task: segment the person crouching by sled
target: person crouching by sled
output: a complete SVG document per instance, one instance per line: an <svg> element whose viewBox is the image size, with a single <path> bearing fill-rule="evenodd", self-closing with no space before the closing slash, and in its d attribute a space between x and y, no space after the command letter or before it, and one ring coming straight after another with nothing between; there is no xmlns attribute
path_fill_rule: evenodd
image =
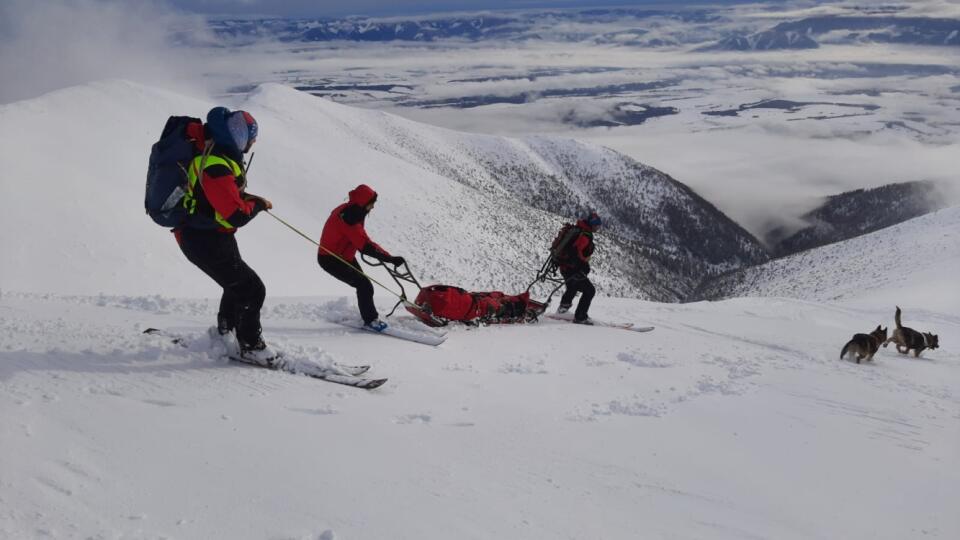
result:
<svg viewBox="0 0 960 540"><path fill-rule="evenodd" d="M245 192L247 182L243 155L249 151L257 138L257 124L252 115L244 111L231 111L224 107L215 107L208 112L205 125L195 124L187 131L196 141L198 154L191 163L187 175L191 190L185 199L190 216L185 225L173 230L180 248L186 258L216 282L223 290L217 319L219 335L226 337L235 332L240 350L240 360L261 365L271 365L278 355L263 341L261 334L260 313L266 293L264 284L254 270L242 260L234 233L263 211L273 207L268 200Z"/></svg>
<svg viewBox="0 0 960 540"><path fill-rule="evenodd" d="M359 307L364 326L371 330L382 332L387 328L387 324L380 320L374 304L372 283L363 273L356 258L357 251L380 261L399 266L405 262L403 257L393 256L369 238L364 227L364 220L376 203L377 193L367 185L361 184L349 193L348 202L340 205L332 211L323 228L318 255L318 264L330 275L356 289Z"/></svg>
<svg viewBox="0 0 960 540"><path fill-rule="evenodd" d="M594 252L593 234L602 224L600 217L595 213L591 212L577 222L569 240L563 247L558 257L558 266L567 288L561 298L557 313L567 313L572 306L573 300L578 293L582 294L576 309L573 323L592 325L592 321L587 314L596 291L588 276L590 269L589 261Z"/></svg>

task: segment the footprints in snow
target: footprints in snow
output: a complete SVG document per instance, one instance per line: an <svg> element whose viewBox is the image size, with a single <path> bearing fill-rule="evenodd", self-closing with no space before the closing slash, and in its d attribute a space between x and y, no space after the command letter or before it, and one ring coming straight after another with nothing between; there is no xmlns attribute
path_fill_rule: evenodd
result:
<svg viewBox="0 0 960 540"><path fill-rule="evenodd" d="M668 381L670 385L665 387L651 387L646 390L603 400L597 400L578 407L567 417L569 421L592 422L617 416L640 417L662 417L679 404L701 397L711 395L732 396L745 394L752 386L746 379L761 373L757 363L744 357L732 358L704 353L695 363L712 367L710 373L704 374L702 368L697 370L700 374L695 378L671 357L656 350L633 349L617 353L614 361L591 356L585 359L585 365L592 368L611 368L625 364L629 371L622 377L630 377L634 368L640 368L636 373L642 375L636 382L640 385L656 384L657 379ZM668 376L653 378L648 375L648 370L665 370L678 369Z"/></svg>

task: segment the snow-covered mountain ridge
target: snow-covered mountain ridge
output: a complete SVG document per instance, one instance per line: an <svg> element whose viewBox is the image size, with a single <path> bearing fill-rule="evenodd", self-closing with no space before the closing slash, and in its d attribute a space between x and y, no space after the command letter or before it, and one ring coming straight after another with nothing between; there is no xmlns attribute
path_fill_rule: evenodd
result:
<svg viewBox="0 0 960 540"><path fill-rule="evenodd" d="M678 299L704 276L765 261L767 256L761 244L752 236L689 188L665 174L610 149L573 140L547 137L508 138L464 133L436 128L424 129L423 125L391 115L331 107L327 113L369 146L463 184L498 200L513 200L561 216L572 216L586 208L596 209L604 217L606 241L612 235L626 242L624 251L618 251L616 259L630 262L624 269L632 282L645 284L648 290L660 288L671 292L649 295L660 300ZM351 121L356 113L365 114L363 122ZM349 113L349 119L337 118L341 113Z"/></svg>
<svg viewBox="0 0 960 540"><path fill-rule="evenodd" d="M960 309L960 294L955 275L960 266L960 207L951 207L855 238L809 250L725 275L705 283L693 298L716 299L745 296L782 297L831 302L886 299L891 306L911 302L928 309L956 312Z"/></svg>
<svg viewBox="0 0 960 540"><path fill-rule="evenodd" d="M732 35L702 50L742 50L806 49L817 48L822 44L887 43L934 46L960 46L960 20L944 18L892 16L876 16L831 16L811 17L781 23L767 30L748 35Z"/></svg>
<svg viewBox="0 0 960 540"><path fill-rule="evenodd" d="M600 235L596 279L605 294L679 300L697 284L705 270L734 268L762 257L757 241L681 184L610 150L562 139L510 139L461 134L396 118L384 113L348 108L278 85L264 85L240 105L256 116L262 129L250 175L250 191L272 199L277 214L317 239L326 215L359 183L368 183L380 192L380 203L368 222L368 230L387 250L405 255L423 281L448 283L475 289L522 290L529 283L559 225L575 212L592 206L604 214L611 234ZM122 81L108 81L59 91L36 99L0 106L0 161L5 162L4 191L16 192L18 203L0 216L3 231L30 231L30 235L4 233L3 288L16 290L73 293L159 293L189 296L212 294L212 288L180 254L171 236L143 215L141 204L147 154L169 114L203 115L214 104ZM340 286L316 268L315 248L264 214L240 232L241 251L267 283L269 293L287 296L336 290Z"/></svg>
<svg viewBox="0 0 960 540"><path fill-rule="evenodd" d="M773 256L786 256L808 249L842 241L887 227L946 207L951 197L945 192L948 188L929 181L916 181L886 185L871 189L861 189L830 196L819 206L800 217L808 225L798 230L789 230L785 228L774 229L765 236L765 240Z"/></svg>

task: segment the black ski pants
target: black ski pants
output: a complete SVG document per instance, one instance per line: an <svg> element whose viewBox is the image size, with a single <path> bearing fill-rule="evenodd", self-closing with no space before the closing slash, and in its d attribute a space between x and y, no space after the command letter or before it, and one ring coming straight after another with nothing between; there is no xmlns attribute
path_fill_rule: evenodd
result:
<svg viewBox="0 0 960 540"><path fill-rule="evenodd" d="M260 313L265 297L265 286L257 274L242 260L234 234L225 233L214 230L184 228L180 234L180 248L189 261L199 268L223 288L218 317L218 326L236 330L238 340L244 345L254 345L259 341L261 334Z"/></svg>
<svg viewBox="0 0 960 540"><path fill-rule="evenodd" d="M589 309L593 298L596 292L595 287L584 273L576 270L565 271L560 270L566 285L566 289L560 300L561 305L571 306L577 293L583 293L576 308L575 315L575 320L583 320L587 318Z"/></svg>
<svg viewBox="0 0 960 540"><path fill-rule="evenodd" d="M337 279L355 288L359 307L364 325L379 318L373 299L374 292L372 283L362 272L358 262L347 263L333 256L318 254L318 262L322 269Z"/></svg>

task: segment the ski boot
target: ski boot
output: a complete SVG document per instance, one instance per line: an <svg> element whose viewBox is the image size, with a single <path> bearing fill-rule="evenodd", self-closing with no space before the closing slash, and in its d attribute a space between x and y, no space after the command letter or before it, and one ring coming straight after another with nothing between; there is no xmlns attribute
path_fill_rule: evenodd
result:
<svg viewBox="0 0 960 540"><path fill-rule="evenodd" d="M251 344L240 343L240 356L238 359L242 361L267 367L273 367L275 363L281 356L276 352L263 341L262 337L259 337L255 343Z"/></svg>
<svg viewBox="0 0 960 540"><path fill-rule="evenodd" d="M371 321L364 324L364 328L368 330L380 333L388 328L388 324L384 322L379 319L375 319Z"/></svg>

